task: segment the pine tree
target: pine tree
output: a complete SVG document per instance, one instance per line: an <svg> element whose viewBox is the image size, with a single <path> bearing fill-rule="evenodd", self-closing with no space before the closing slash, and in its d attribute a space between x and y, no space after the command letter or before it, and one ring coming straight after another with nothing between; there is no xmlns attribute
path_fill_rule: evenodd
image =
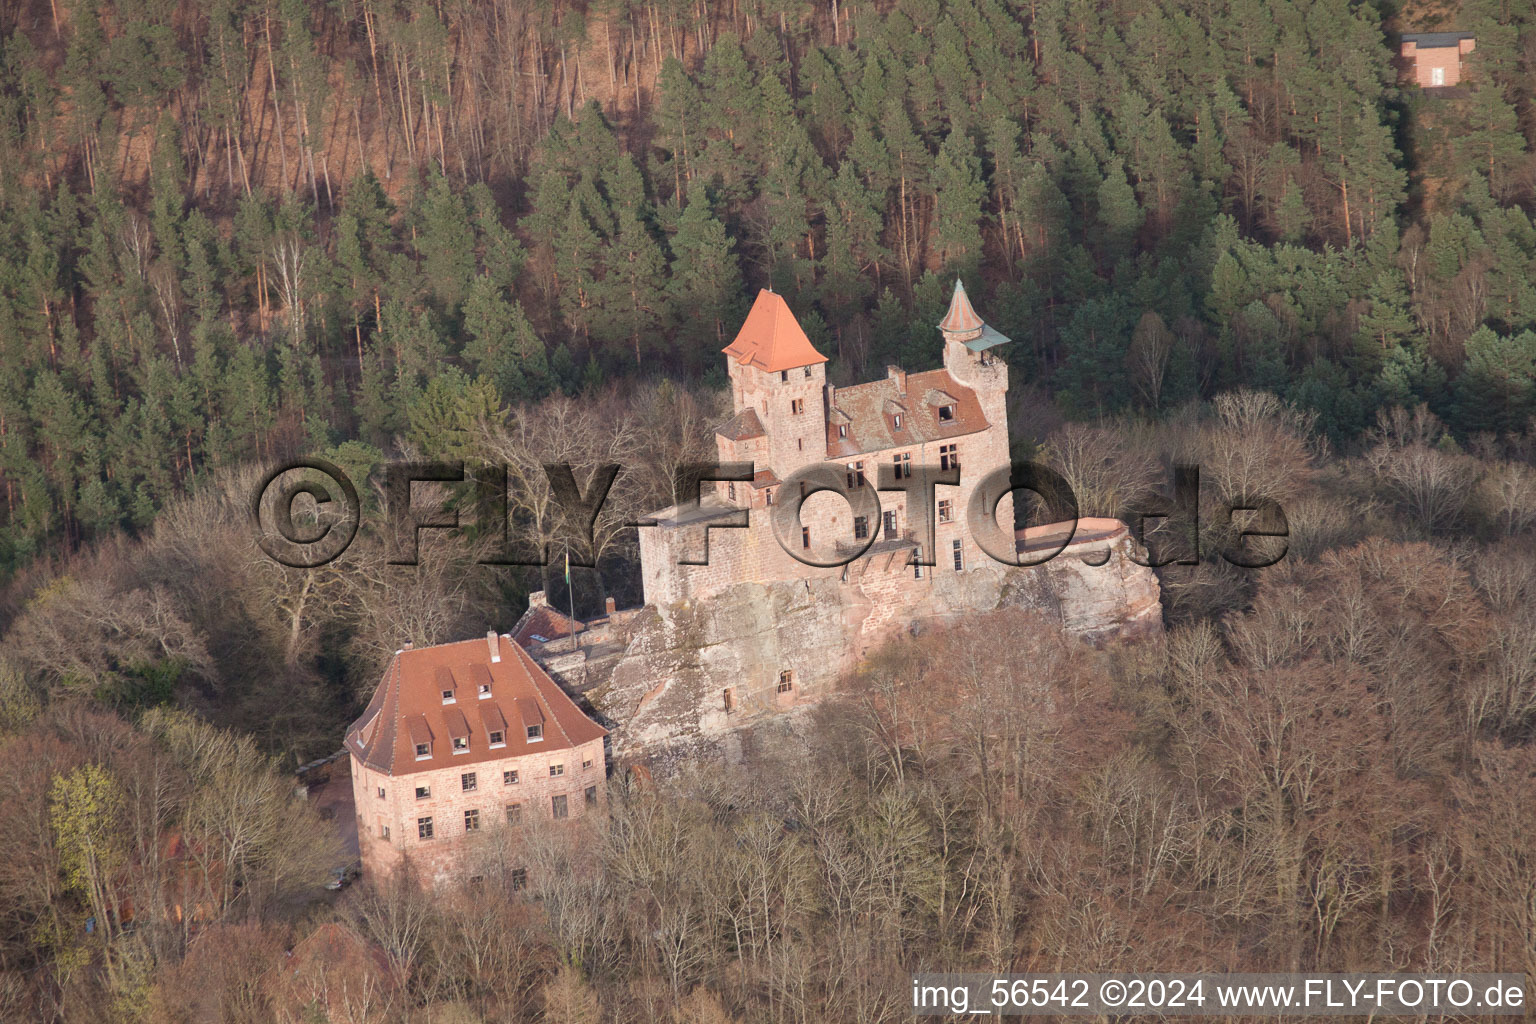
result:
<svg viewBox="0 0 1536 1024"><path fill-rule="evenodd" d="M446 176L434 167L417 209L412 211L416 227L415 246L430 293L452 316L467 291L474 272L475 237L462 198L453 192Z"/></svg>
<svg viewBox="0 0 1536 1024"><path fill-rule="evenodd" d="M1466 340L1466 361L1454 385L1454 409L1457 427L1468 432L1485 430L1503 433L1513 433L1526 429L1536 408L1536 332L1526 330L1514 336L1502 336L1487 327L1481 327Z"/></svg>
<svg viewBox="0 0 1536 1024"><path fill-rule="evenodd" d="M972 141L961 131L953 131L942 144L934 165L933 186L935 197L932 245L948 276L956 274L963 278L975 279L983 256L981 227L986 190Z"/></svg>
<svg viewBox="0 0 1536 1024"><path fill-rule="evenodd" d="M698 367L704 363L694 354L725 345L727 329L742 317L742 278L733 242L720 220L715 217L704 192L698 190L689 201L678 221L677 230L670 243L673 256L671 277L667 287L676 331L691 365Z"/></svg>

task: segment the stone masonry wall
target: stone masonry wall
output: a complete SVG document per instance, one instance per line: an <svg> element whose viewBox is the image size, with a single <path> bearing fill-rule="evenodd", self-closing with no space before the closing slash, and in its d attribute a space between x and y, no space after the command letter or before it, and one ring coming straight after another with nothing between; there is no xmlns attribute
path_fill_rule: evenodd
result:
<svg viewBox="0 0 1536 1024"><path fill-rule="evenodd" d="M780 582L726 585L709 599L646 608L634 622L631 640L606 682L590 694L594 706L618 726L613 737L615 758L646 758L664 769L670 763L726 744L734 730L822 696L875 649L905 628L954 621L968 613L1010 607L1030 608L1058 619L1063 629L1094 641L1161 631L1161 604L1156 574L1130 560L1131 541L1123 527L1109 536L1071 546L1046 564L1032 567L1009 567L990 561L957 572L943 562L916 579L910 567L869 565L846 580L834 575Z"/></svg>
<svg viewBox="0 0 1536 1024"><path fill-rule="evenodd" d="M466 838L465 810L479 810L481 830L488 830L508 821L507 805L518 804L525 820L551 817L552 797L565 794L569 818L575 820L587 812L585 790L595 786L599 807L605 801L605 758L602 738L580 746L496 760L456 765L394 777L371 770L352 755L352 774L361 856L366 874L377 879L390 874L406 856L425 879L440 879L449 873ZM433 838L424 840L418 837L418 817L433 818ZM461 775L470 772L476 773L475 788L465 792ZM504 771L516 770L517 783L504 783ZM430 788L429 797L416 798L418 785ZM550 776L550 766L563 765L561 776Z"/></svg>

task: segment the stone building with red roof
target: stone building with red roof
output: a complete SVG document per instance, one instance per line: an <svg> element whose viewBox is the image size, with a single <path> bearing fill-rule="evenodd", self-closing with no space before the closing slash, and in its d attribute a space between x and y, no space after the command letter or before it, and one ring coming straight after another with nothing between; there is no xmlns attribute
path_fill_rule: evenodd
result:
<svg viewBox="0 0 1536 1024"><path fill-rule="evenodd" d="M465 846L493 828L519 825L536 819L573 820L604 804L606 730L588 717L512 637L491 632L484 638L396 652L367 708L348 730L345 744L350 756L363 871L375 877L387 876L408 859L425 880L451 874Z"/></svg>
<svg viewBox="0 0 1536 1024"><path fill-rule="evenodd" d="M735 415L716 430L720 462L752 462L756 473L750 482L721 482L695 506L674 506L649 517L656 527L639 531L646 604L662 607L701 599L742 582L769 582L834 575L846 580L880 575L920 582L925 572L965 572L987 558L966 524L966 512L980 480L1009 461L1006 409L1009 370L995 349L1009 340L984 323L957 279L949 309L937 327L943 367L912 375L892 365L885 378L841 389L826 383L826 359L811 343L781 295L761 290L738 334L725 349ZM877 496L879 506L859 509L839 495L811 490L801 509L797 527L781 538L773 525L775 500L783 504L782 485L798 470L828 462L840 468L849 489ZM899 479L910 479L913 466L961 467L959 486L938 485L935 492L933 551L919 509L909 510L904 491L876 491L883 465ZM1011 535L1011 502L1005 496L996 516ZM822 567L808 562L843 561L837 555L865 549L852 563Z"/></svg>

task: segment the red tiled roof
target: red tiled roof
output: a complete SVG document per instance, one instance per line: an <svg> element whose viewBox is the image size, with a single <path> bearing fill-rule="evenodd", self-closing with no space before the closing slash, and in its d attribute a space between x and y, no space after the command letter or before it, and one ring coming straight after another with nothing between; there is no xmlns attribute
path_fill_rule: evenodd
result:
<svg viewBox="0 0 1536 1024"><path fill-rule="evenodd" d="M984 322L975 311L959 279L957 278L951 302L945 317L938 326L940 330L952 332L966 332L978 330L983 326Z"/></svg>
<svg viewBox="0 0 1536 1024"><path fill-rule="evenodd" d="M958 383L945 369L906 375L907 391L900 393L898 382L890 378L835 390L833 400L840 417L829 416L827 428L828 457L834 459L946 440L985 430L989 425L973 390ZM953 419L940 420L940 408L953 404ZM895 429L893 412L902 413L902 430ZM847 437L838 437L838 425L846 426Z"/></svg>
<svg viewBox="0 0 1536 1024"><path fill-rule="evenodd" d="M755 409L747 408L717 428L717 433L729 440L743 440L765 436L766 431Z"/></svg>
<svg viewBox="0 0 1536 1024"><path fill-rule="evenodd" d="M512 636L517 643L526 646L530 643L541 643L570 636L574 625L576 633L586 630L585 624L573 619L547 604L528 609L515 626Z"/></svg>
<svg viewBox="0 0 1536 1024"><path fill-rule="evenodd" d="M782 297L776 293L763 289L759 294L735 339L722 351L742 364L749 364L769 373L826 362L827 358L814 348Z"/></svg>
<svg viewBox="0 0 1536 1024"><path fill-rule="evenodd" d="M396 652L364 714L349 728L345 745L369 768L396 776L517 756L539 751L568 749L606 735L509 636L498 637L499 661L491 661L487 638ZM529 744L525 729L508 730L504 747L489 747L490 722L504 719L500 707L516 706L525 721L531 719L544 722L543 739ZM447 670L461 681L454 704L442 704L439 670ZM477 688L481 668L490 677L490 698L480 699ZM414 745L429 742L432 756L425 760L416 760ZM468 736L468 751L454 753L453 736ZM471 725L464 709L476 707L477 725Z"/></svg>

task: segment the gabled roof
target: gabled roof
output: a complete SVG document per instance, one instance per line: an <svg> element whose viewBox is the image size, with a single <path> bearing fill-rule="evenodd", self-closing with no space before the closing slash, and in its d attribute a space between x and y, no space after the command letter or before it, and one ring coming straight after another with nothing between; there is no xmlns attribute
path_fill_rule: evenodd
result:
<svg viewBox="0 0 1536 1024"><path fill-rule="evenodd" d="M488 637L396 652L364 714L347 730L346 747L371 769L395 776L498 760L536 752L569 749L606 735L605 730L590 719L509 635L495 638L500 659L492 662ZM491 724L506 721L502 709L516 707L522 719L544 722L543 739L529 744L525 729L510 729L504 739L505 747L489 747ZM454 704L443 705L438 670L449 669L460 680L479 679L482 666L490 678L491 694L482 700L475 687L459 686ZM417 761L414 744L430 743L432 757ZM468 752L453 753L451 739L468 736ZM477 710L471 717L465 713L469 707Z"/></svg>
<svg viewBox="0 0 1536 1024"><path fill-rule="evenodd" d="M815 349L780 294L764 289L759 294L735 339L722 351L743 365L750 365L767 372L777 372L826 362L827 358Z"/></svg>
<svg viewBox="0 0 1536 1024"><path fill-rule="evenodd" d="M944 368L906 376L907 392L900 392L897 380L889 378L837 390L835 396L837 407L847 422L847 437L838 437L838 423L829 421L827 428L828 459L838 459L931 442L940 442L986 429L989 425L974 391L960 384ZM955 409L953 419L941 420L938 415L940 406L926 400L919 403L916 397L940 394L953 398ZM895 430L892 415L895 411L903 413L901 430Z"/></svg>
<svg viewBox="0 0 1536 1024"><path fill-rule="evenodd" d="M717 433L729 440L745 440L765 436L766 431L755 409L749 407L736 415L717 428Z"/></svg>

